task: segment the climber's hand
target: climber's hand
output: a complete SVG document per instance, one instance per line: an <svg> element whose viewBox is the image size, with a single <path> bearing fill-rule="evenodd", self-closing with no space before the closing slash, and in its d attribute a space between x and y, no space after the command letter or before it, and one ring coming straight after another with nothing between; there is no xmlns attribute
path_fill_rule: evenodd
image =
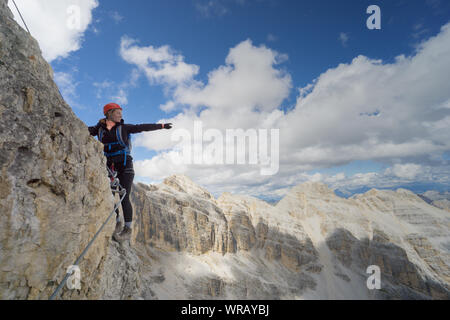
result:
<svg viewBox="0 0 450 320"><path fill-rule="evenodd" d="M164 129L172 129L172 123L166 123L168 124L164 124Z"/></svg>

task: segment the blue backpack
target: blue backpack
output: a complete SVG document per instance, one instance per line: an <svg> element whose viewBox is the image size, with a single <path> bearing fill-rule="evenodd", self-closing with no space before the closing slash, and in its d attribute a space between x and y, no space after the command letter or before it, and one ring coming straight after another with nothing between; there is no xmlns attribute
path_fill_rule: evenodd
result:
<svg viewBox="0 0 450 320"><path fill-rule="evenodd" d="M124 143L122 136L122 125L118 125L116 129L116 135L118 142L106 143L103 144L108 147L108 150L111 150L111 146L117 144L123 147L124 148L116 152L104 152L105 157L110 157L118 155L124 154L124 166L126 166L127 156L127 154L131 154L132 147L131 142L131 136L132 135L128 134L127 139L127 144ZM100 126L98 134L98 138L101 143L104 135L105 130L104 128Z"/></svg>

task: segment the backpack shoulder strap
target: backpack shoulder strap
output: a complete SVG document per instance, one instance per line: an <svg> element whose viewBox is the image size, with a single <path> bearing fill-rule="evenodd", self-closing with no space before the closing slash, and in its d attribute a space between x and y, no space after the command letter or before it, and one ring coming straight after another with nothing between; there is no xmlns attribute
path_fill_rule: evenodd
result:
<svg viewBox="0 0 450 320"><path fill-rule="evenodd" d="M123 139L122 125L119 125L116 130L116 134L119 144L123 147L127 149L129 148L127 144L126 145ZM129 142L129 141L130 140L126 141ZM129 139L129 134L128 137Z"/></svg>
<svg viewBox="0 0 450 320"><path fill-rule="evenodd" d="M104 133L104 128L101 126L100 125L98 132L98 138L101 143L102 141L102 140Z"/></svg>

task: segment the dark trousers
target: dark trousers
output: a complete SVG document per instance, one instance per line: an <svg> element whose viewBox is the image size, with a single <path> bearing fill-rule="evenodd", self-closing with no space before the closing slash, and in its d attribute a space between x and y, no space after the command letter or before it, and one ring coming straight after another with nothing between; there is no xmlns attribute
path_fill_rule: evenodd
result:
<svg viewBox="0 0 450 320"><path fill-rule="evenodd" d="M119 180L122 187L126 189L126 194L121 204L124 216L125 222L132 222L133 214L133 209L130 201L130 197L133 181L135 175L134 171L132 158L128 156L126 166L123 165L123 156L121 161L113 162L108 159L107 165L111 168L111 165L114 163L114 169L118 174L117 176ZM120 214L118 208L116 211L117 218Z"/></svg>

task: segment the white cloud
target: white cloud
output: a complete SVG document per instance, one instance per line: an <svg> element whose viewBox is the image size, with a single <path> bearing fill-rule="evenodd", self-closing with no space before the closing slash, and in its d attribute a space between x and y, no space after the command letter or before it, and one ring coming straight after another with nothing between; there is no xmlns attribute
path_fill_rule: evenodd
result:
<svg viewBox="0 0 450 320"><path fill-rule="evenodd" d="M377 188L379 189L396 188L407 185L411 186L415 183L437 183L448 184L450 176L450 171L448 167L434 167L412 164L401 165L400 163L389 168L382 172L373 172L356 174L338 182L329 183L329 186L340 191L346 191L350 192L361 188Z"/></svg>
<svg viewBox="0 0 450 320"><path fill-rule="evenodd" d="M98 5L98 0L48 0L44 1L28 0L15 0L32 35L38 41L45 59L50 62L58 58L65 58L72 52L80 49L82 44L84 34L92 20L92 12ZM22 21L11 0L7 3L14 15L16 21L24 28Z"/></svg>
<svg viewBox="0 0 450 320"><path fill-rule="evenodd" d="M181 165L174 165L172 161L171 154L174 153L167 152L169 153L164 153L157 157L150 159L142 161L136 161L134 166L136 171L139 172L139 175L145 177L150 177L156 180L160 180L164 179L167 175L162 174L163 170L170 170L167 172L171 172L171 174L178 174L186 172L186 167Z"/></svg>
<svg viewBox="0 0 450 320"><path fill-rule="evenodd" d="M310 93L299 97L296 108L280 119L279 125L284 127L282 134L282 153L287 156L288 163L319 165L328 167L348 163L354 160L372 160L387 161L393 157L406 159L413 156L426 155L450 149L450 129L445 126L450 119L450 111L446 106L450 97L450 84L447 71L450 70L450 24L446 24L438 35L420 44L415 55L409 57L399 56L393 64L387 64L358 55L350 64L342 64L324 73L308 88Z"/></svg>
<svg viewBox="0 0 450 320"><path fill-rule="evenodd" d="M225 134L226 128L272 128L274 123L283 113L277 108L287 96L292 85L290 76L277 68L278 64L286 60L286 56L278 53L263 46L255 48L250 41L245 41L231 49L226 60L226 64L209 73L207 85L193 81L189 84L181 84L175 88L172 100L165 104L162 108L172 110L175 104L181 104L189 106L184 113L180 113L174 118L160 120L164 122L173 122L177 128L183 128L192 133L195 121L201 121L205 131L209 128L215 128L220 130ZM237 192L236 184L241 186L257 182L261 184L253 190L254 194L263 193L267 194L274 191L269 178L260 176L260 168L257 164L252 166L244 165L213 165L209 166L197 165L183 165L175 167L169 155L175 152L173 148L176 143L170 139L170 132L159 131L148 133L144 133L135 137L134 144L161 151L168 149L150 160L142 161L136 161L136 173L140 176L155 179L161 179L170 174L177 172L186 173L198 183L208 185L210 191L217 194L224 191ZM197 115L196 110L201 106L207 106L206 110ZM192 143L197 145L202 142L193 140ZM230 185L223 181L234 181Z"/></svg>
<svg viewBox="0 0 450 320"><path fill-rule="evenodd" d="M349 194L362 188L394 189L399 187L410 186L417 182L422 183L437 183L448 184L450 177L450 169L448 165L440 166L427 166L411 163L405 164L396 164L381 172L374 172L358 173L348 176L343 173L339 173L334 175L324 174L316 174L314 175L302 173L296 175L297 184L306 181L319 181L328 185L331 189L340 191L345 194Z"/></svg>
<svg viewBox="0 0 450 320"><path fill-rule="evenodd" d="M159 107L160 109L166 112L169 112L175 110L176 106L176 104L172 101L168 101L168 102L164 104Z"/></svg>
<svg viewBox="0 0 450 320"><path fill-rule="evenodd" d="M251 42L247 40L231 49L224 65L211 72L208 77L209 81L206 85L193 81L190 85L180 84L174 90L173 99L161 107L166 110L173 110L175 105L186 105L192 108L172 119L168 119L163 121L176 123L177 128L184 128L193 133L194 121L201 121L205 128L214 128L222 130L237 128L273 128L274 123L283 113L277 108L287 96L292 85L291 78L288 74L276 68L282 55L263 46L257 47L253 46ZM170 135L152 132L139 135L134 142L151 149L163 150L176 144L170 140ZM197 117L195 111L201 106L209 108ZM156 133L158 138L154 138Z"/></svg>
<svg viewBox="0 0 450 320"><path fill-rule="evenodd" d="M250 40L246 40L230 50L226 60L226 64L208 74L208 85L179 86L174 94L177 102L195 107L206 106L214 110L239 110L244 113L256 109L269 112L278 108L283 100L287 97L292 86L291 76L274 66L287 60L287 55L282 55L264 46L255 47Z"/></svg>
<svg viewBox="0 0 450 320"><path fill-rule="evenodd" d="M396 164L391 168L386 169L385 174L392 174L396 176L396 177L408 179L413 179L415 178L421 173L422 169L421 165L419 165L411 163L406 163L408 164Z"/></svg>
<svg viewBox="0 0 450 320"><path fill-rule="evenodd" d="M393 63L388 64L362 56L355 57L351 63L337 66L326 71L304 88L298 88L299 95L295 108L286 114L278 109L289 94L292 87L291 78L280 65L280 54L264 46L256 47L248 40L231 49L224 64L209 73L207 84L193 80L175 85L171 98L164 108L173 110L174 105L182 105L186 108L173 118L160 121L174 123L174 128L183 128L193 133L193 121L202 121L205 130L213 127L224 133L227 128L280 128L280 170L276 176L261 177L259 166L245 165L187 165L175 169L168 156L175 144L170 138L170 131L140 134L135 140L136 144L161 152L150 161L144 162L137 161L137 175L162 178L180 170L212 191L244 192L268 196L285 192L287 187L309 180L322 181L336 188L391 187L413 181L450 183L450 172L448 162L439 163L435 155L450 150L450 83L447 78L450 67L450 24L446 24L438 35L420 43L412 57L398 56ZM347 177L342 173L332 176L321 173L308 176L305 171L344 165L356 160L370 160L390 164L391 168L381 172L360 173Z"/></svg>
<svg viewBox="0 0 450 320"><path fill-rule="evenodd" d="M198 66L184 63L184 57L174 53L168 45L157 48L150 46L138 46L136 41L124 36L121 41L121 56L125 61L138 67L147 77L151 84L162 84L166 86L166 91L173 91L173 99L160 107L163 111L171 111L180 105L188 105L193 108L198 108L205 106L215 109L223 109L238 108L244 112L256 109L269 112L277 109L279 105L287 96L292 85L290 75L272 66L280 64L288 59L287 55L278 53L263 46L256 47L248 40L231 49L224 65L208 74L209 81L207 85L194 80L194 76L200 71Z"/></svg>
<svg viewBox="0 0 450 320"><path fill-rule="evenodd" d="M147 77L151 84L155 83L169 85L178 85L181 83L189 81L199 72L199 66L187 64L184 61L184 57L173 52L173 50L168 46L164 46L157 48L152 46L144 47L137 46L137 41L125 36L121 38L120 55L125 61L138 67Z"/></svg>

